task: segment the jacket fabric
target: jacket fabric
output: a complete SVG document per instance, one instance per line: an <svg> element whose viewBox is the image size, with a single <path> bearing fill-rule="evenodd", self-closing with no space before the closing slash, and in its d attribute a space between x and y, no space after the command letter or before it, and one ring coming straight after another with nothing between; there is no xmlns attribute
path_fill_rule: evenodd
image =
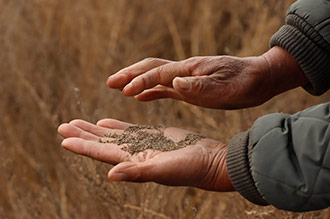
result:
<svg viewBox="0 0 330 219"><path fill-rule="evenodd" d="M300 212L326 208L330 206L330 102L315 106L292 115L278 113L267 115L258 119L249 131L234 136L229 145L226 159L229 176L236 190L244 197L255 204L264 205L271 204L280 209ZM309 80L309 84L303 87L313 95L319 95L325 93L330 87L330 0L299 0L290 7L287 14L286 23L270 40L271 47L277 45L286 49L297 61Z"/></svg>
<svg viewBox="0 0 330 219"><path fill-rule="evenodd" d="M296 2L289 8L286 19L286 24L270 39L270 46L278 45L286 49L295 59L299 64L309 80L310 83L304 87L309 93L316 95L322 94L329 89L330 82L330 4L330 0L300 0Z"/></svg>

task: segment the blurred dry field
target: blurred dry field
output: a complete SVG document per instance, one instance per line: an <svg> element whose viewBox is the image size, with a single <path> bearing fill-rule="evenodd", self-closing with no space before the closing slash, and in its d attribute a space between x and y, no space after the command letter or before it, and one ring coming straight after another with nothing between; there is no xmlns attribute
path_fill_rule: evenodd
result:
<svg viewBox="0 0 330 219"><path fill-rule="evenodd" d="M59 124L79 117L94 122L100 119L110 117L134 123L173 126L195 131L227 143L234 134L248 129L259 116L274 112L293 113L318 103L329 101L329 92L321 97L313 97L300 88L279 96L260 107L234 111L209 110L170 100L162 100L145 103L138 102L106 87L105 80L109 75L126 66L147 57L157 57L178 60L197 55L220 55L225 54L242 56L258 55L267 50L269 37L283 24L286 8L294 1L274 0L258 0L252 1L230 0L132 0L30 0L26 1L0 0L0 208L0 218L178 218L182 219L195 218L206 219L221 218L330 218L330 209L302 214L279 211L272 207L259 207L249 203L237 194L208 192L192 188L168 187L151 183L141 184L108 182L106 175L111 166L67 152L60 147L61 137L57 135L56 129Z"/></svg>

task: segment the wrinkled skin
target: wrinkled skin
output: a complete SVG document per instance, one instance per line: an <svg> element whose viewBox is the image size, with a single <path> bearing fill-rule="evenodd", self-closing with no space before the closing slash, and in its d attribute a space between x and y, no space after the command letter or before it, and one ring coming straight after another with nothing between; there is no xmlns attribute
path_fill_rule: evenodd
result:
<svg viewBox="0 0 330 219"><path fill-rule="evenodd" d="M234 190L228 177L225 161L226 149L225 145L217 141L206 138L199 141L197 143L178 150L164 152L149 150L132 155L127 152L120 149L121 146L111 143L99 143L100 136L111 133L121 134L124 129L132 125L116 120L110 119L106 119L100 121L95 125L82 120L75 120L69 123L61 125L58 129L59 133L66 138L62 142L63 147L75 153L112 164L117 165L109 171L108 176L110 180L118 181L146 182L151 181L166 185L179 186L193 186L207 190L220 191L232 191ZM185 138L185 136L191 132L176 128L164 128L164 135L176 142Z"/></svg>
<svg viewBox="0 0 330 219"><path fill-rule="evenodd" d="M307 84L308 80L293 57L286 51L279 47L274 47L261 56L257 57L240 58L227 56L201 57L196 57L177 62L152 58L146 59L128 67L109 77L107 84L112 88L120 89L127 96L135 96L137 100L147 101L162 98L172 98L200 106L212 108L229 109L248 107L259 105L276 95L290 89ZM207 138L185 148L168 152L154 151L150 150L133 155L120 149L120 146L110 143L103 144L97 141L101 135L112 133L122 133L130 124L111 119L104 119L95 125L81 120L75 120L67 124L62 124L57 130L65 138L62 143L63 147L73 152L115 165L108 174L110 180L140 182L146 182L151 181L167 185L193 186L207 190L220 191L233 191L234 189L228 176L226 164L226 146L220 142ZM176 140L184 139L189 132L178 128L164 128L165 135Z"/></svg>
<svg viewBox="0 0 330 219"><path fill-rule="evenodd" d="M285 91L302 85L307 83L307 79L294 59L290 54L280 47L274 47L266 53L261 56L255 57L242 58L227 56L215 56L195 57L180 61L172 61L154 58L148 58L121 70L109 77L107 83L109 87L121 90L125 96L135 96L136 100L147 101L163 98L171 98L184 101L192 104L208 108L227 109L232 109L250 107L260 105L274 96Z"/></svg>

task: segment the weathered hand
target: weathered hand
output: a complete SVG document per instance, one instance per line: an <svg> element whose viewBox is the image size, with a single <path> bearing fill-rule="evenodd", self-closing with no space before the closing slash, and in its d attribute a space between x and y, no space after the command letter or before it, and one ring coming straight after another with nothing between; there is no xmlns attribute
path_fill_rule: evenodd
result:
<svg viewBox="0 0 330 219"><path fill-rule="evenodd" d="M103 135L114 136L122 135L132 124L125 123L117 120L109 119L105 119L100 121L95 125L82 120L75 120L69 123L63 124L58 128L58 132L65 137L62 143L63 147L75 153L83 155L115 165L109 172L108 176L110 180L119 181L147 182L149 181L156 182L161 184L177 186L193 186L207 190L218 191L234 191L233 187L228 177L225 159L227 149L225 145L212 139L204 138L192 144L180 149L166 152L156 151L149 149L144 152L140 152L132 155L128 152L121 149L124 145L119 145L115 143L103 143L112 139ZM182 140L191 132L176 128L160 128L165 137L175 142ZM151 132L160 130L147 129Z"/></svg>
<svg viewBox="0 0 330 219"><path fill-rule="evenodd" d="M229 109L248 107L259 105L280 93L307 83L307 79L297 63L290 54L280 47L274 47L262 56L256 57L240 58L228 56L216 56L194 57L179 62L153 58L149 58L121 70L108 78L107 83L109 87L121 90L125 96L135 96L136 99L143 101L148 101L161 98L172 98L180 100L196 105L210 108Z"/></svg>

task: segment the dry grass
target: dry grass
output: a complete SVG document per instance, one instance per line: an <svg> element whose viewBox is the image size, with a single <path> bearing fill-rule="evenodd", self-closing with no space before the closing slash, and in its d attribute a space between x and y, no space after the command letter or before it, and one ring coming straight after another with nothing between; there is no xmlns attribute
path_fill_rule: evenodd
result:
<svg viewBox="0 0 330 219"><path fill-rule="evenodd" d="M236 111L222 111L208 110L169 100L163 100L150 103L140 103L131 98L126 98L106 87L104 82L109 75L121 68L148 56L152 56L178 60L195 55L213 55L220 54L241 55L258 55L267 49L269 38L283 22L285 11L291 1L259 0L249 2L221 0L216 1L188 0L147 1L111 0L42 0L21 1L0 0L0 117L0 218L232 218L329 218L330 210L302 214L279 211L271 207L262 208L249 203L236 194L222 194L207 192L191 188L172 188L153 184L109 183L106 176L109 165L71 154L58 147L61 139L55 131L59 124L75 118L82 118L94 122L101 118L110 117L136 123L175 126L196 131L213 138L228 142L231 136L250 127L254 120L260 116L272 112L294 112L326 100L330 94L315 98L298 89L284 94L260 107Z"/></svg>

